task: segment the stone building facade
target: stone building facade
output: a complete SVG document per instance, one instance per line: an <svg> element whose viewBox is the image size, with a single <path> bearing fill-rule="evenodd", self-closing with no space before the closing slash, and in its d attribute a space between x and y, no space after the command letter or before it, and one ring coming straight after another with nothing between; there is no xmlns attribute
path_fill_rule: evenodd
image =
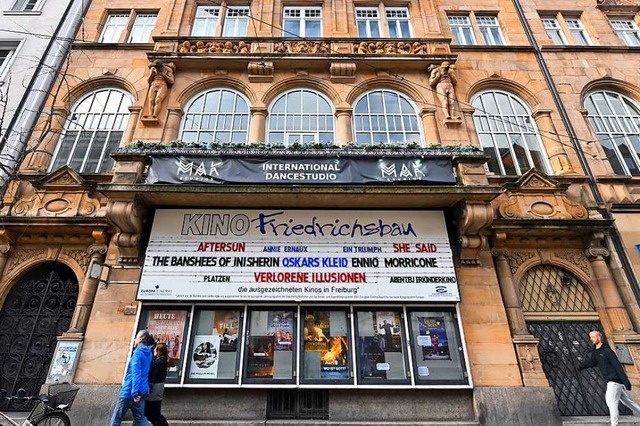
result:
<svg viewBox="0 0 640 426"><path fill-rule="evenodd" d="M549 5L545 3L422 1L367 3L343 0L328 2L230 2L93 0L69 58L69 72L76 80L46 106L58 118L50 128L37 127L31 149L4 197L0 282L0 347L15 364L13 380L35 387L41 384L20 373L34 355L22 329L46 321L59 323L57 333L35 333L51 348L49 380L71 378L83 388L73 413L80 424L103 424L114 405L136 330L147 328L170 348L171 365L165 407L168 419L253 422L326 419L341 425L355 420L381 424L445 420L469 424L560 424L560 416L605 414L602 382L594 372L576 373L575 366L588 348L587 332L599 328L623 360L632 383L639 383L640 321L633 266L638 264L634 225L640 118L635 40L640 44L635 5L585 2ZM61 366L57 354L64 350L75 354L69 366ZM23 309L20 300L41 300L38 310Z"/></svg>

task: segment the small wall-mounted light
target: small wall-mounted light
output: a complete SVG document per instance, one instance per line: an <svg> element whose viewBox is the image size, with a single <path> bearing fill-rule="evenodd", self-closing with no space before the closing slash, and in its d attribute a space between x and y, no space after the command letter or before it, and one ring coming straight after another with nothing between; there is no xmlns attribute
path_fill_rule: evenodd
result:
<svg viewBox="0 0 640 426"><path fill-rule="evenodd" d="M89 278L94 279L99 279L102 273L102 269L103 265L95 262L91 264L89 271Z"/></svg>
<svg viewBox="0 0 640 426"><path fill-rule="evenodd" d="M570 287L572 283L572 277L568 274L564 274L561 279L563 287Z"/></svg>

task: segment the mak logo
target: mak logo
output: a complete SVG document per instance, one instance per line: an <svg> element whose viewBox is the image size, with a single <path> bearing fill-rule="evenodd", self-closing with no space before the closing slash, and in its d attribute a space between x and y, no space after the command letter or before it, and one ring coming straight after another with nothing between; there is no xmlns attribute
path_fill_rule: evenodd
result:
<svg viewBox="0 0 640 426"><path fill-rule="evenodd" d="M390 165L381 164L380 169L382 178L411 179L423 178L427 176L422 169L422 164L414 162L406 162L400 164L396 163L388 164Z"/></svg>

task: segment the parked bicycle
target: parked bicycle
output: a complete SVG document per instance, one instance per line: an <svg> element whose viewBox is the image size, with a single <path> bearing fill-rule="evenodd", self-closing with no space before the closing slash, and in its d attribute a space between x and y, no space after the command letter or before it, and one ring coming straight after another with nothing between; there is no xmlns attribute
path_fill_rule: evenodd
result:
<svg viewBox="0 0 640 426"><path fill-rule="evenodd" d="M70 410L76 395L79 389L73 385L68 383L50 385L46 395L31 396L27 396L23 388L18 391L16 396L9 396L5 389L0 390L0 398L11 401L22 402L34 401L35 405L31 410L26 420L21 424L12 419L6 414L0 412L0 417L10 422L11 426L71 426L71 421L66 413Z"/></svg>

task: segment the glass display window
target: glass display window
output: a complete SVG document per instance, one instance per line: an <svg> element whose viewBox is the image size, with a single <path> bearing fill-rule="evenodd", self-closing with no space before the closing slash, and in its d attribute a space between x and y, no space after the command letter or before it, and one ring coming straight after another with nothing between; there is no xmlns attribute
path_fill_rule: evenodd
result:
<svg viewBox="0 0 640 426"><path fill-rule="evenodd" d="M147 307L141 314L138 330L147 329L149 333L157 343L165 343L168 351L168 360L167 383L175 383L180 382L183 374L183 365L185 350L184 346L190 312L190 308L160 307Z"/></svg>
<svg viewBox="0 0 640 426"><path fill-rule="evenodd" d="M301 383L307 384L318 383L349 384L353 382L351 359L352 353L349 315L347 311L341 308L321 309L302 308L301 317L304 323L302 337L302 366Z"/></svg>
<svg viewBox="0 0 640 426"><path fill-rule="evenodd" d="M410 378L406 352L406 334L401 310L382 309L360 310L356 311L356 332L358 384L383 384L387 383L400 384L410 384Z"/></svg>
<svg viewBox="0 0 640 426"><path fill-rule="evenodd" d="M296 310L289 308L285 309L275 308L271 310L252 310L249 314L244 361L244 383L277 383L286 384L295 382L296 336Z"/></svg>
<svg viewBox="0 0 640 426"><path fill-rule="evenodd" d="M207 308L201 308L196 311L192 327L191 338L188 354L187 374L185 378L188 383L238 383L238 377L241 343L243 312L237 308L226 307L221 309Z"/></svg>
<svg viewBox="0 0 640 426"><path fill-rule="evenodd" d="M413 358L416 384L468 384L468 379L460 336L455 311L451 310L439 310L411 309L409 315Z"/></svg>

